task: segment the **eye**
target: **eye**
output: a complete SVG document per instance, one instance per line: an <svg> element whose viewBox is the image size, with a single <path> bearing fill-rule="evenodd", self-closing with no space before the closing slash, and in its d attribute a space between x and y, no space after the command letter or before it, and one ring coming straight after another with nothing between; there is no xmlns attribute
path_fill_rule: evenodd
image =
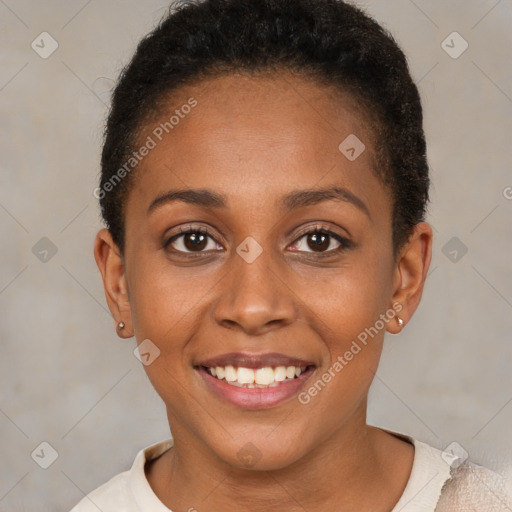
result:
<svg viewBox="0 0 512 512"><path fill-rule="evenodd" d="M318 227L302 233L299 237L292 245L292 250L303 252L322 254L331 254L341 251L350 247L350 241L327 228L319 227ZM164 248L179 253L202 253L211 250L218 251L224 249L215 239L206 228L196 227L191 226L189 227L180 229L179 233L171 236L164 244Z"/></svg>
<svg viewBox="0 0 512 512"><path fill-rule="evenodd" d="M197 252L195 253L204 252L207 250L221 250L222 248L210 234L208 230L204 228L193 227L189 227L184 229L181 229L179 234L171 236L164 244L164 248L168 248L170 246L177 252L190 253Z"/></svg>
<svg viewBox="0 0 512 512"><path fill-rule="evenodd" d="M304 252L323 253L334 253L350 247L349 241L345 238L327 229L318 227L303 234L292 244L292 249ZM307 249L311 247L311 251Z"/></svg>

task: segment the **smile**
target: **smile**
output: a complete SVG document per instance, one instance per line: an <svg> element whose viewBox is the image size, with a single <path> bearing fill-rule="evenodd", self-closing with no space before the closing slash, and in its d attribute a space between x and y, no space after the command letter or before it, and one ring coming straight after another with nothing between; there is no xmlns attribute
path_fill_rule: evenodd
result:
<svg viewBox="0 0 512 512"><path fill-rule="evenodd" d="M311 376L315 371L316 365L311 361L276 353L259 354L237 353L229 353L206 360L200 362L194 366L207 388L223 401L226 401L239 408L248 409L263 409L277 406L297 395Z"/></svg>
<svg viewBox="0 0 512 512"><path fill-rule="evenodd" d="M298 378L308 368L305 366L288 366L264 367L255 369L244 367L235 367L231 365L206 367L205 368L213 377L230 385L239 387L250 388L262 388L275 387Z"/></svg>

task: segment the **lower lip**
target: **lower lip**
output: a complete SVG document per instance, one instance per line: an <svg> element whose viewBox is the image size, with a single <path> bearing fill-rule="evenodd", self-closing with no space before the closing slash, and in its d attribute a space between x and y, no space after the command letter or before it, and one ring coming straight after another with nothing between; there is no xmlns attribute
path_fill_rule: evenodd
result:
<svg viewBox="0 0 512 512"><path fill-rule="evenodd" d="M277 386L265 388L248 388L231 385L212 376L204 367L199 367L198 371L204 381L217 395L240 408L249 409L256 409L269 408L278 405L296 395L313 372L314 368L310 367L298 377L290 381L284 381Z"/></svg>

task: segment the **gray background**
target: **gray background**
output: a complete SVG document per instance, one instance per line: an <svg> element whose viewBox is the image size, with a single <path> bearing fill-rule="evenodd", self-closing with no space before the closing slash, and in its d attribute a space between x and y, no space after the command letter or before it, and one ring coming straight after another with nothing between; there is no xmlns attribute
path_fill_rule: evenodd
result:
<svg viewBox="0 0 512 512"><path fill-rule="evenodd" d="M2 135L0 139L0 226L3 240L0 270L1 351L0 426L1 436L0 511L66 511L89 491L130 466L138 449L169 436L163 404L152 389L134 352L135 341L119 341L105 303L101 281L92 254L93 237L101 225L93 190L97 185L102 128L112 82L140 39L165 12L167 2L160 0L50 1L0 0L0 102ZM387 339L381 366L371 392L369 418L373 424L411 434L442 449L456 440L474 460L496 469L505 469L512 459L511 421L512 417L512 272L512 199L511 145L512 85L512 0L481 0L377 0L360 3L395 35L407 54L423 98L433 184L429 220L435 228L434 256L422 304L405 331ZM60 47L45 60L30 47L43 30L50 33ZM57 460L45 471L30 456L44 440L58 452ZM455 30L469 43L469 48L456 59L447 54L441 43ZM45 236L57 247L56 255L40 253L49 243L33 247ZM48 462L51 452L47 447L37 461ZM447 39L454 51L461 49L460 41ZM463 245L469 250L461 259Z"/></svg>

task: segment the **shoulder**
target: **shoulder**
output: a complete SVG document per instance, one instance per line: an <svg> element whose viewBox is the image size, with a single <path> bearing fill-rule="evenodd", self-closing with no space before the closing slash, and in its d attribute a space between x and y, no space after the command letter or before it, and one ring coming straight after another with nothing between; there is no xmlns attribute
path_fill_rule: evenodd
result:
<svg viewBox="0 0 512 512"><path fill-rule="evenodd" d="M482 466L467 461L451 471L451 477L446 482L443 488L436 512L446 512L458 510L469 510L477 512L507 512L512 510L512 484L507 478Z"/></svg>
<svg viewBox="0 0 512 512"><path fill-rule="evenodd" d="M143 509L150 510L167 510L155 496L145 476L145 463L156 458L174 445L171 439L152 444L138 452L130 470L118 474L85 496L70 512L108 512L138 512Z"/></svg>
<svg viewBox="0 0 512 512"><path fill-rule="evenodd" d="M129 472L127 471L115 476L105 483L85 496L70 512L98 512L98 508L104 512L110 512L115 509L109 507L115 505L117 510L129 511L130 494L129 489Z"/></svg>
<svg viewBox="0 0 512 512"><path fill-rule="evenodd" d="M452 449L441 450L411 437L393 432L387 431L412 443L415 448L415 455L410 476L402 496L392 512L512 512L512 506L512 475L505 477L489 469L466 460L467 454L458 454Z"/></svg>

